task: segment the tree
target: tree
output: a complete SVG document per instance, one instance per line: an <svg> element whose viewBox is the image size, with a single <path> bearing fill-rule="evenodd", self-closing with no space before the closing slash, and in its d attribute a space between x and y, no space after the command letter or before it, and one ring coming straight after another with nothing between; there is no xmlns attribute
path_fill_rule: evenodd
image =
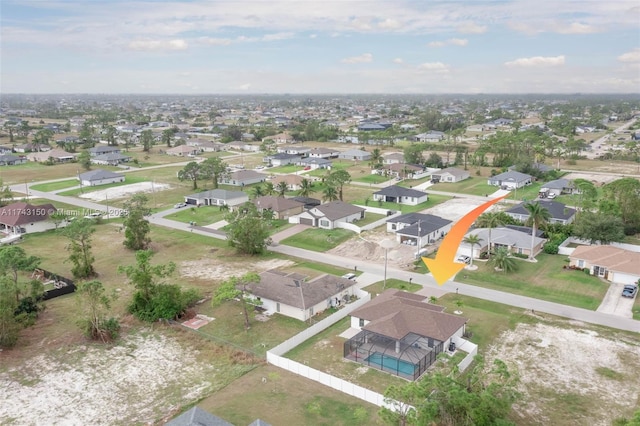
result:
<svg viewBox="0 0 640 426"><path fill-rule="evenodd" d="M70 254L68 259L73 265L71 272L75 278L88 278L95 275L93 264L95 260L91 252L91 236L96 231L92 220L82 218L71 222L70 224L60 230L61 234L70 240L70 244L66 247Z"/></svg>
<svg viewBox="0 0 640 426"><path fill-rule="evenodd" d="M78 154L77 159L78 163L86 170L90 170L91 166L91 158L90 153L86 150L84 150Z"/></svg>
<svg viewBox="0 0 640 426"><path fill-rule="evenodd" d="M249 295L247 291L247 284L260 283L260 277L257 273L251 272L239 277L233 276L222 283L216 291L212 301L214 306L225 301L234 300L240 300L241 305L243 310L245 331L249 331L250 325L248 311L248 301Z"/></svg>
<svg viewBox="0 0 640 426"><path fill-rule="evenodd" d="M603 193L604 199L615 203L619 208L621 218L625 225L629 230L628 234L632 234L640 230L640 180L629 177L619 179L607 184L603 188Z"/></svg>
<svg viewBox="0 0 640 426"><path fill-rule="evenodd" d="M323 193L322 197L323 201L329 202L338 200L339 198L338 192L336 188L332 186L326 186L324 190L323 189Z"/></svg>
<svg viewBox="0 0 640 426"><path fill-rule="evenodd" d="M4 347L6 348L14 346L18 339L21 325L15 314L18 304L15 298L15 289L12 280L6 276L0 276L0 347Z"/></svg>
<svg viewBox="0 0 640 426"><path fill-rule="evenodd" d="M494 212L490 212L488 213L484 213L478 217L476 222L476 226L482 228L488 228L488 258L491 258L492 246L491 232L493 228L501 226L505 223L499 214Z"/></svg>
<svg viewBox="0 0 640 426"><path fill-rule="evenodd" d="M621 242L625 239L624 228L624 224L621 218L600 212L597 213L586 211L577 218L574 224L572 235L581 239L590 241L591 244L609 244L612 242Z"/></svg>
<svg viewBox="0 0 640 426"><path fill-rule="evenodd" d="M551 215L547 208L543 207L538 201L534 202L528 202L524 204L524 208L529 212L529 216L526 222L526 226L532 226L531 247L529 257L530 261L534 259L534 248L536 235L536 231L543 225L547 223L551 217Z"/></svg>
<svg viewBox="0 0 640 426"><path fill-rule="evenodd" d="M154 139L153 132L150 130L145 130L141 132L141 139L140 139L142 147L144 152L148 152L150 151L152 146L153 146Z"/></svg>
<svg viewBox="0 0 640 426"><path fill-rule="evenodd" d="M476 245L480 245L481 239L478 235L474 234L469 235L463 239L463 242L470 245L471 247L471 252L470 263L471 267L473 265L474 253L474 248Z"/></svg>
<svg viewBox="0 0 640 426"><path fill-rule="evenodd" d="M326 185L336 187L338 194L339 201L343 201L343 188L345 184L351 182L351 176L346 170L342 169L331 172L325 180Z"/></svg>
<svg viewBox="0 0 640 426"><path fill-rule="evenodd" d="M422 152L424 151L424 145L415 143L405 147L403 152L404 156L405 163L410 164L423 164Z"/></svg>
<svg viewBox="0 0 640 426"><path fill-rule="evenodd" d="M271 242L269 228L269 223L263 220L262 216L253 203L247 202L240 206L236 207L234 211L226 215L226 220L229 222L227 230L227 241L230 246L236 248L239 252L250 255L262 254Z"/></svg>
<svg viewBox="0 0 640 426"><path fill-rule="evenodd" d="M286 182L285 181L281 181L276 185L275 189L279 197L285 197L285 195L288 189L288 186Z"/></svg>
<svg viewBox="0 0 640 426"><path fill-rule="evenodd" d="M41 259L35 256L28 256L22 247L11 245L0 247L0 274L5 275L10 273L10 277L13 281L13 286L16 292L15 297L17 302L19 302L22 292L18 284L18 271L32 271L37 268L41 261Z"/></svg>
<svg viewBox="0 0 640 426"><path fill-rule="evenodd" d="M197 182L200 178L202 174L201 165L194 161L192 161L185 165L185 167L178 172L178 179L181 181L191 181L193 186L193 190L198 189Z"/></svg>
<svg viewBox="0 0 640 426"><path fill-rule="evenodd" d="M580 210L584 210L587 206L597 198L597 191L593 183L585 179L577 179L573 180L574 187L578 190L578 197L579 201L578 203Z"/></svg>
<svg viewBox="0 0 640 426"><path fill-rule="evenodd" d="M93 340L100 340L104 342L110 341L116 338L120 327L119 322L114 318L107 318L111 306L111 302L117 299L115 292L110 296L106 294L106 290L100 281L94 280L93 281L83 282L78 285L76 295L81 313L81 319L77 322L87 337Z"/></svg>
<svg viewBox="0 0 640 426"><path fill-rule="evenodd" d="M515 259L511 255L510 251L505 247L500 247L495 250L493 259L492 260L492 264L498 269L502 271L508 273L517 270L518 266Z"/></svg>
<svg viewBox="0 0 640 426"><path fill-rule="evenodd" d="M162 140L166 145L167 147L171 147L171 142L178 129L175 127L171 127L173 128L165 129L162 133Z"/></svg>
<svg viewBox="0 0 640 426"><path fill-rule="evenodd" d="M260 185L253 187L253 198L258 198L265 195L263 187Z"/></svg>
<svg viewBox="0 0 640 426"><path fill-rule="evenodd" d="M388 388L384 396L394 405L398 404L391 401L399 400L414 407L414 409L406 409L394 414L389 408L383 408L380 413L387 424L444 425L506 425L510 423L508 418L513 404L521 397L517 389L518 377L510 372L502 360L496 359L490 367L486 367L483 358L478 355L474 369L464 374L459 374L456 369L451 375L439 370L425 375L417 382L412 382L400 387L396 386Z"/></svg>
<svg viewBox="0 0 640 426"><path fill-rule="evenodd" d="M149 236L150 232L150 225L148 221L145 217L151 213L150 209L147 207L148 197L140 193L132 196L129 201L125 202L124 208L127 212L127 215L123 222L125 229L125 235L124 246L131 250L142 250L146 249L151 241Z"/></svg>
<svg viewBox="0 0 640 426"><path fill-rule="evenodd" d="M213 188L217 190L220 180L227 175L228 164L221 160L220 157L210 157L201 164L201 168L204 178L208 178L212 179Z"/></svg>
<svg viewBox="0 0 640 426"><path fill-rule="evenodd" d="M315 192L315 191L313 187L313 182L310 180L305 178L301 180L300 189L297 194L302 197L309 197L311 193Z"/></svg>
<svg viewBox="0 0 640 426"><path fill-rule="evenodd" d="M372 169L377 169L381 167L382 165L383 159L381 151L379 148L375 148L371 153L370 165Z"/></svg>

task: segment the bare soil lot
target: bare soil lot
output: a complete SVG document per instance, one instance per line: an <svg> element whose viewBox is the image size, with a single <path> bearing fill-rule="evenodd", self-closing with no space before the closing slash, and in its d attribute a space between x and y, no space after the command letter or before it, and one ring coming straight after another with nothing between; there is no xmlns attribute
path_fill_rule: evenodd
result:
<svg viewBox="0 0 640 426"><path fill-rule="evenodd" d="M170 185L161 183L145 182L140 182L135 184L119 186L102 190L94 191L79 195L80 198L88 199L97 202L101 202L128 197L137 193L150 193L170 189Z"/></svg>

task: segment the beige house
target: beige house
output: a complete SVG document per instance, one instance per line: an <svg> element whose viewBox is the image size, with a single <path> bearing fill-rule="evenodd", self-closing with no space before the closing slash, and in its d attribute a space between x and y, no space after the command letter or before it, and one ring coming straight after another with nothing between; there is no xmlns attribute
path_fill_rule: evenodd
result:
<svg viewBox="0 0 640 426"><path fill-rule="evenodd" d="M625 284L634 284L639 282L640 278L640 253L631 251L608 245L597 245L593 246L578 246L569 257L571 266L582 269L588 268L591 275L597 276L614 283Z"/></svg>
<svg viewBox="0 0 640 426"><path fill-rule="evenodd" d="M292 216L302 213L304 209L304 203L282 197L274 196L262 196L252 200L260 212L267 210L271 210L274 214L274 219L287 219Z"/></svg>
<svg viewBox="0 0 640 426"><path fill-rule="evenodd" d="M294 191L301 189L301 184L304 177L299 175L287 175L279 175L272 179L271 181L276 188L279 183L284 182L286 183L289 190Z"/></svg>

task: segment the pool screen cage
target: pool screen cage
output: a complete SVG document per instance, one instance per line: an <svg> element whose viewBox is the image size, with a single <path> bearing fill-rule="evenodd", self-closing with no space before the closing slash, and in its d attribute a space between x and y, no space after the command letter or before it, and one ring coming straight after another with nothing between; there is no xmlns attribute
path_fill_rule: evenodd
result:
<svg viewBox="0 0 640 426"><path fill-rule="evenodd" d="M370 331L363 330L344 343L344 357L368 366L391 373L409 380L416 380L435 362L438 354L443 351L443 342L435 339L410 333L398 340Z"/></svg>

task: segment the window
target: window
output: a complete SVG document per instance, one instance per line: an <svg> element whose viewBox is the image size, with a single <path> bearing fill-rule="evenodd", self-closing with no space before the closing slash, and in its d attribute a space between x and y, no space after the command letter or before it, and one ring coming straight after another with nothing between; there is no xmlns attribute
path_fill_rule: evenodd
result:
<svg viewBox="0 0 640 426"><path fill-rule="evenodd" d="M359 321L359 326L362 327L365 325L365 320L362 318L360 318Z"/></svg>
<svg viewBox="0 0 640 426"><path fill-rule="evenodd" d="M278 303L280 302L276 303L276 312L278 312L279 314L280 310L280 303Z"/></svg>
<svg viewBox="0 0 640 426"><path fill-rule="evenodd" d="M320 219L320 226L323 227L329 227L330 223L328 220L326 220L322 219L321 221Z"/></svg>
<svg viewBox="0 0 640 426"><path fill-rule="evenodd" d="M578 260L577 265L580 268L584 268L585 266L584 260Z"/></svg>

